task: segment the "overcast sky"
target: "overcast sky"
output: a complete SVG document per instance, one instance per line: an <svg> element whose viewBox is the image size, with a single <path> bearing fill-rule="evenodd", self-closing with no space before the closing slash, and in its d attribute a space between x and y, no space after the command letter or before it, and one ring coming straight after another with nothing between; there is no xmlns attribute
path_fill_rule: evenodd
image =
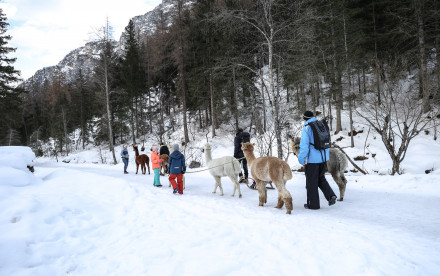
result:
<svg viewBox="0 0 440 276"><path fill-rule="evenodd" d="M123 1L117 0L0 0L0 7L6 15L7 21L10 25L7 32L12 38L9 42L9 46L17 48L16 52L8 55L11 59L16 56L17 60L14 64L15 69L20 70L22 79L30 78L36 71L45 67L55 65L71 51L83 45L88 41L96 37L96 30L105 25L107 16L113 29L113 37L118 40L123 30L128 23L130 18L147 13L160 4L162 0L127 0Z"/></svg>

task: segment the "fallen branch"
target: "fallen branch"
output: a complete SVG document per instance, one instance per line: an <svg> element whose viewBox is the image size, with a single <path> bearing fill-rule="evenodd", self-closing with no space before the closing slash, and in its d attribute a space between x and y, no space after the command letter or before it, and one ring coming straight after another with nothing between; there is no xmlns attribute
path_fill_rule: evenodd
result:
<svg viewBox="0 0 440 276"><path fill-rule="evenodd" d="M354 167L358 170L365 175L368 174L364 171L352 161L352 160L345 152L341 147L333 143L332 145L337 148L346 155L347 158Z"/></svg>

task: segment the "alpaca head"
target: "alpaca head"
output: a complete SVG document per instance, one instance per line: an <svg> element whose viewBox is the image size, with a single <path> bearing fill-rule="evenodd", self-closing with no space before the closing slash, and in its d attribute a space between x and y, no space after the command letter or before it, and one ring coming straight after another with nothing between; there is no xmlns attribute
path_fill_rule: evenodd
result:
<svg viewBox="0 0 440 276"><path fill-rule="evenodd" d="M295 155L299 155L300 149L300 142L301 138L300 137L296 137L292 139L291 138L289 145L290 143L290 147Z"/></svg>
<svg viewBox="0 0 440 276"><path fill-rule="evenodd" d="M247 143L243 143L241 148L243 151L244 153L244 151L253 152L254 150L254 144L253 144L249 142L245 142Z"/></svg>
<svg viewBox="0 0 440 276"><path fill-rule="evenodd" d="M207 143L205 146L204 150L206 151L210 151L211 149L211 144Z"/></svg>

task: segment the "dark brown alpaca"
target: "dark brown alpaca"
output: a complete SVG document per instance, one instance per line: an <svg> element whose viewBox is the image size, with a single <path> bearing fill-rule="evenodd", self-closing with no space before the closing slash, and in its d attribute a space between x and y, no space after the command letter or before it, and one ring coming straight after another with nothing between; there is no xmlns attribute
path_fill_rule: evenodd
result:
<svg viewBox="0 0 440 276"><path fill-rule="evenodd" d="M160 175L164 176L167 172L168 171L168 167L169 155L165 154L162 154L158 157L163 160L163 162L159 164L161 165L160 171Z"/></svg>
<svg viewBox="0 0 440 276"><path fill-rule="evenodd" d="M139 165L141 165L141 170L142 174L146 174L146 165L148 168L148 174L150 174L149 157L145 154L143 154L139 155L138 147L134 145L132 145L135 152L136 172L137 175L138 171Z"/></svg>

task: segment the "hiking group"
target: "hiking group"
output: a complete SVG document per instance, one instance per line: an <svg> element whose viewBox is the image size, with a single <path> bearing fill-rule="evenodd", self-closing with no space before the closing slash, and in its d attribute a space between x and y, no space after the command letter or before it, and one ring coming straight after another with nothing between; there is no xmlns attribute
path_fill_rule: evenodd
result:
<svg viewBox="0 0 440 276"><path fill-rule="evenodd" d="M325 120L318 121L312 111L306 111L303 116L304 124L301 134L300 146L298 157L298 162L304 166L306 179L307 200L304 206L307 209L320 209L319 188L330 205L335 205L337 197L325 178L326 164L329 158L329 149L331 145L329 128ZM168 168L169 180L173 188L173 193L183 194L183 174L185 174L186 168L184 155L180 152L178 143L173 145L173 152L170 154L167 146L161 142L160 154L169 154ZM238 128L234 139L234 156L239 162L242 170L239 174L239 183L249 183L249 172L246 159L242 149L242 144L250 141L250 134L241 128ZM163 159L160 159L158 146L153 145L151 149L151 161L154 173L154 186L161 187L160 180L160 170ZM125 144L121 152L121 157L124 163L124 173L127 174L127 170L129 155ZM255 180L253 182L249 188L255 189Z"/></svg>
<svg viewBox="0 0 440 276"><path fill-rule="evenodd" d="M159 157L160 155L165 154L169 155L168 166L169 181L173 187L173 193L176 194L176 193L183 194L183 175L186 171L185 158L183 154L179 150L179 145L174 143L173 148L173 152L170 154L168 147L163 143L161 143L160 151L158 145L152 145L151 150L151 160L154 176L153 185L156 187L162 187L160 180L160 172L161 164L165 161ZM127 149L127 145L123 145L121 152L121 158L124 164L124 174L128 174L127 170L129 159L129 154Z"/></svg>
<svg viewBox="0 0 440 276"><path fill-rule="evenodd" d="M325 120L318 121L312 111L306 111L303 116L304 126L302 130L298 158L299 163L304 166L306 180L307 200L303 207L307 209L320 209L319 189L321 190L330 206L335 204L337 197L327 181L325 177L326 163L329 159L329 150L331 143L329 128ZM241 128L238 128L234 141L234 157L239 160L245 175L240 172L240 183L248 183L248 174L247 161L241 149L241 144L250 141L250 135ZM250 187L255 189L255 181Z"/></svg>

